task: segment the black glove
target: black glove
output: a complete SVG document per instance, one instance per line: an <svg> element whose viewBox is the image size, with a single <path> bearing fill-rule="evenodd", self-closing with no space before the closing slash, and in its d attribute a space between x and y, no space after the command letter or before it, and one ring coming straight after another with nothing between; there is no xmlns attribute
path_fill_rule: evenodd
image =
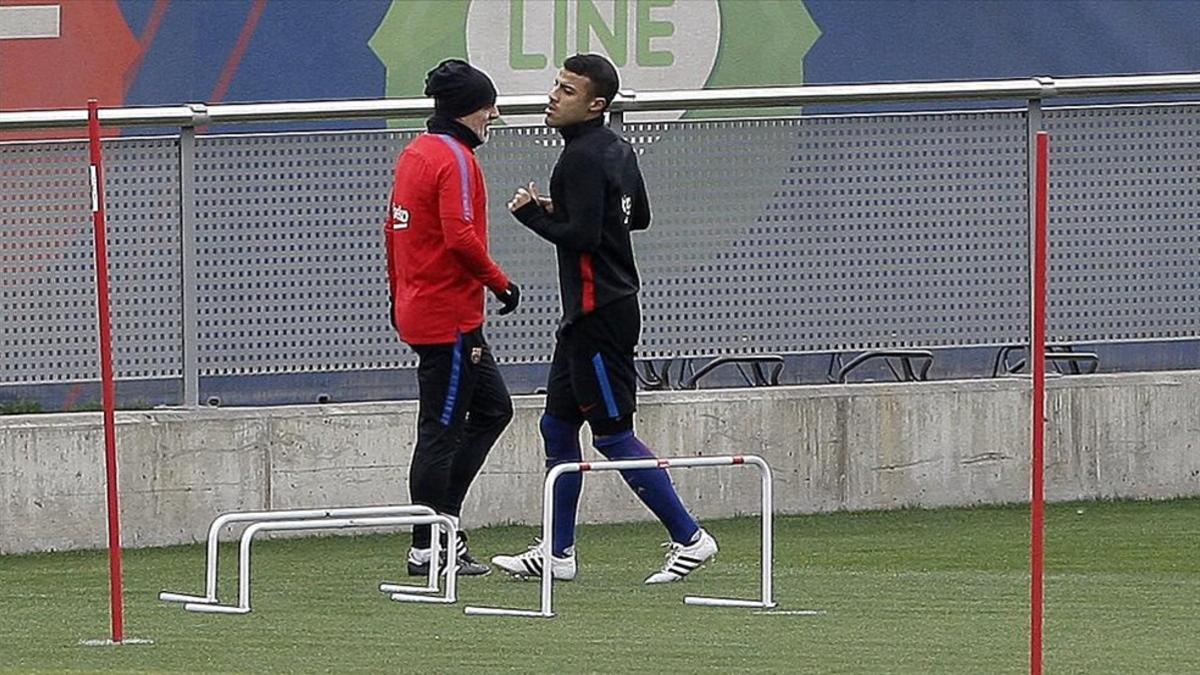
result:
<svg viewBox="0 0 1200 675"><path fill-rule="evenodd" d="M389 318L392 328L398 333L399 331L396 320L395 313L395 301L394 294L389 293Z"/></svg>
<svg viewBox="0 0 1200 675"><path fill-rule="evenodd" d="M506 315L512 312L518 307L520 299L520 288L514 283L510 282L504 291L495 293L496 298L504 305L498 311L498 315Z"/></svg>

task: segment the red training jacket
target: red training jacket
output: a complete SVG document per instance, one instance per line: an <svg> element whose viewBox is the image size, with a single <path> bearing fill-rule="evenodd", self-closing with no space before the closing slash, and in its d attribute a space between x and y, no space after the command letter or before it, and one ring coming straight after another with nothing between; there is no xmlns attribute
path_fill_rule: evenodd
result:
<svg viewBox="0 0 1200 675"><path fill-rule="evenodd" d="M397 160L394 187L385 229L389 282L394 301L394 317L401 339L411 345L455 343L458 332L466 333L482 326L485 301L485 287L499 293L506 289L510 281L488 254L487 200L483 174L472 149L449 135L423 133L407 146Z"/></svg>

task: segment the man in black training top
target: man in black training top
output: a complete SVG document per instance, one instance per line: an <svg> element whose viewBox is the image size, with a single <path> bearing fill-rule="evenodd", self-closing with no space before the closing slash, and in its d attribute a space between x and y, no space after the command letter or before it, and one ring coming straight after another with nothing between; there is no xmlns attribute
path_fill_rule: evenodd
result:
<svg viewBox="0 0 1200 675"><path fill-rule="evenodd" d="M561 131L566 143L551 177L551 197L541 197L532 182L517 191L507 207L521 223L556 246L563 312L548 381L546 406L541 422L548 468L561 463L582 461L579 434L583 421L590 425L597 450L611 460L647 459L655 456L633 433L636 404L635 350L640 334L639 280L629 232L648 228L651 216L644 183L633 147L604 124L604 113L618 90L618 71L605 57L589 54L567 58L549 95L545 124ZM665 469L621 471L626 483L667 528L672 542L663 567L646 579L646 583L664 583L682 579L717 553L717 543L683 507ZM578 472L560 477L556 487L551 569L554 578L568 580L576 577L575 518L583 478ZM493 557L492 564L516 576L539 576L545 567L539 546L518 555Z"/></svg>

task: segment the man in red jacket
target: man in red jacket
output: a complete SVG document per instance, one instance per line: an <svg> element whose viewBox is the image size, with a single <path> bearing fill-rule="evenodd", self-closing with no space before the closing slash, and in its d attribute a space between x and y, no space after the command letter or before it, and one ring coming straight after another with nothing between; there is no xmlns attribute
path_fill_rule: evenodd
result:
<svg viewBox="0 0 1200 675"><path fill-rule="evenodd" d="M482 332L486 287L502 302L501 315L516 309L520 292L488 254L486 188L473 150L488 139L489 124L498 117L495 88L488 76L460 59L445 60L427 75L425 93L435 99L435 114L427 121L427 131L411 142L399 156L385 230L392 321L401 338L418 353L419 410L417 440L410 468L409 483L412 502L431 507L457 521L465 496L491 448L513 416L511 399ZM430 527L415 527L407 563L409 575L427 575L431 552ZM459 536L460 574L484 575L491 569L470 555L464 535Z"/></svg>

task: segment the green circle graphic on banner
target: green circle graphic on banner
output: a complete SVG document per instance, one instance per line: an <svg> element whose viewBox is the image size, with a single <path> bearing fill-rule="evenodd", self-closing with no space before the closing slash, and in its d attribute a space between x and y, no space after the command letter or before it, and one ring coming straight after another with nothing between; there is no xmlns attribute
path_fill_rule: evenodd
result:
<svg viewBox="0 0 1200 675"><path fill-rule="evenodd" d="M607 55L621 71L623 89L652 90L802 85L804 56L821 34L801 0L469 0L394 0L369 44L387 69L386 95L390 97L422 96L425 73L445 58L465 58L490 74L502 95L538 94L547 92L563 59L575 53L597 52ZM796 113L797 108L700 111L688 117ZM652 119L671 119L679 114L654 114ZM510 117L509 123L529 121Z"/></svg>

